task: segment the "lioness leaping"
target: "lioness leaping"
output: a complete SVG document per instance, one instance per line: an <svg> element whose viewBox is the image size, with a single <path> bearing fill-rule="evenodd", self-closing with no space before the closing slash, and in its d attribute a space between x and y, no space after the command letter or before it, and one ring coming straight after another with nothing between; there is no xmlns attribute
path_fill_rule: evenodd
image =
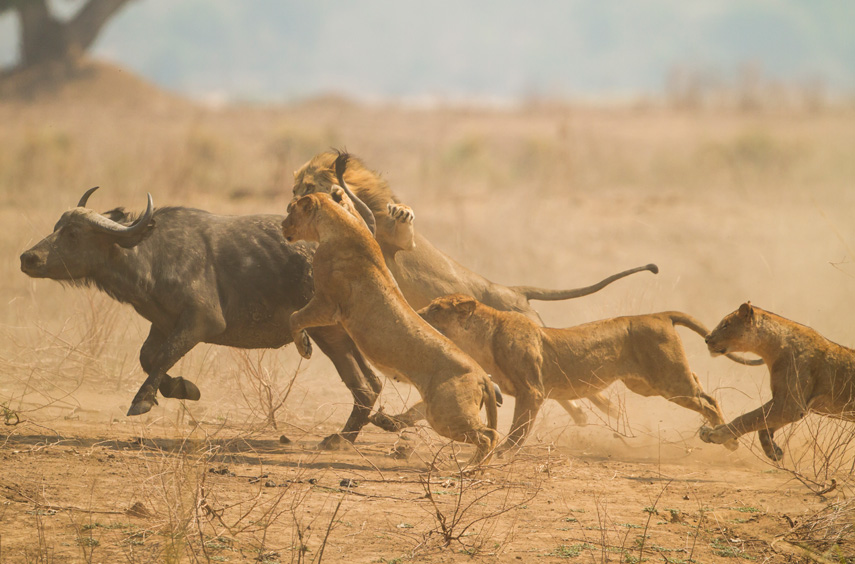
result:
<svg viewBox="0 0 855 564"><path fill-rule="evenodd" d="M709 443L721 443L758 430L758 438L767 457L777 461L783 457L783 450L772 440L775 431L787 424L799 421L810 411L855 422L855 350L833 343L811 328L745 303L736 311L726 316L706 339L709 350L714 355L743 351L757 353L769 368L772 399L761 407L714 428L701 427L700 438Z"/></svg>
<svg viewBox="0 0 855 564"><path fill-rule="evenodd" d="M697 378L690 369L680 340L675 330L675 324L686 327L704 337L708 330L698 321L685 313L671 312L614 318L562 329L541 327L521 314L496 310L464 295L452 295L437 299L419 312L422 317L474 358L488 371L504 392L517 397L511 433L502 449L521 446L545 398L578 399L598 392L620 379L629 390L644 396L659 395L681 406L700 413L707 421L716 424L725 421L716 400L704 392ZM419 407L415 406L409 411L411 424L420 417ZM732 360L746 364L762 364L762 361L751 361L728 355ZM735 440L724 444L731 449L738 447Z"/></svg>
<svg viewBox="0 0 855 564"><path fill-rule="evenodd" d="M387 265L405 298L414 309L424 308L435 298L455 293L466 294L498 310L520 312L542 325L542 321L528 300L567 300L595 293L618 279L642 271L658 272L658 266L651 264L617 273L591 286L569 290L553 290L529 286L516 286L510 287L495 283L468 269L436 248L420 234L413 231L413 212L394 195L385 179L365 166L359 159L338 151L329 151L316 155L294 173L293 200L310 193L330 193L335 186L350 187L356 195L371 210L376 228L375 237L380 246ZM578 424L584 424L586 419L583 409L568 401L558 400ZM589 398L602 411L609 411L609 402L604 396L595 395ZM342 156L347 164L346 171L342 165Z"/></svg>
<svg viewBox="0 0 855 564"><path fill-rule="evenodd" d="M305 240L319 242L313 261L314 296L308 304L290 317L291 330L300 354L308 359L311 354L311 346L305 328L341 324L363 354L381 370L415 386L426 405L426 418L436 432L448 438L476 445L477 450L469 464L477 464L487 460L498 441L496 396L492 381L477 363L418 316L407 303L385 265L380 248L361 219L354 215L349 199L343 194L336 195L342 206L328 194L312 194L299 199L289 207L289 213L281 225L286 241ZM489 428L480 420L480 406L486 405Z"/></svg>

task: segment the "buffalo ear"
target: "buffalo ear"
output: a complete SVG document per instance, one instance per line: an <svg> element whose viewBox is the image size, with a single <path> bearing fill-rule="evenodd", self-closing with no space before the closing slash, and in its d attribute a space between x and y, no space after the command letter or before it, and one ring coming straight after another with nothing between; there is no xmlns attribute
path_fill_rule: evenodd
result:
<svg viewBox="0 0 855 564"><path fill-rule="evenodd" d="M118 207L111 210L105 212L100 215L102 215L117 223L122 223L126 219L127 215L126 211L124 207Z"/></svg>
<svg viewBox="0 0 855 564"><path fill-rule="evenodd" d="M127 237L119 237L115 243L124 248L131 248L141 243L151 235L156 225L156 219L151 219L145 228L131 236Z"/></svg>
<svg viewBox="0 0 855 564"><path fill-rule="evenodd" d="M749 320L753 319L754 315L754 309L751 305L749 300L749 302L743 303L740 307L738 311L739 316Z"/></svg>

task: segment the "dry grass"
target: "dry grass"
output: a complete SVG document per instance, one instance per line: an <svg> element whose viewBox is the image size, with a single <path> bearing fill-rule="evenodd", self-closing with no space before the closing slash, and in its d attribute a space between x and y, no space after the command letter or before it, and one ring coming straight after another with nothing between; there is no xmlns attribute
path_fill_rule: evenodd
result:
<svg viewBox="0 0 855 564"><path fill-rule="evenodd" d="M496 461L481 478L459 476L451 466L427 470L452 448L423 427L399 440L369 429L355 451L331 454L310 450L319 438L341 427L352 401L327 359L301 365L294 350L260 353L199 346L172 371L196 382L204 394L197 404L168 400L144 418L129 420L122 415L142 376L136 357L148 327L130 310L97 293L28 279L19 271L17 255L50 231L58 216L90 186L102 185L91 205L104 210L120 205L139 210L150 191L157 205L190 205L221 213L283 212L290 193L291 171L329 145L345 146L388 177L397 193L416 210L418 228L460 262L502 283L574 288L635 265L657 262L662 274L630 279L582 301L538 305L548 325L565 326L616 315L682 308L711 326L745 300L810 325L837 342L855 344L849 312L855 310L855 160L855 108L843 106L788 113L776 108L745 111L683 110L655 105L609 108L540 103L510 111L451 108L358 107L335 100L289 107L241 107L210 111L150 91L112 70L94 66L55 96L28 102L0 97L0 219L7 235L0 239L0 299L0 420L0 561L242 562L437 561L466 556L481 561L617 561L716 562L748 557L801 562L800 542L816 557L842 562L851 546L852 426L812 418L779 437L789 456L780 470L758 460L752 436L732 455L697 440L698 417L661 400L640 398L615 387L626 416L613 430L606 423L574 429L561 409L547 403L527 449L514 461ZM681 333L693 367L705 389L718 397L728 418L753 408L769 398L766 370L710 359L697 336ZM409 389L388 387L380 400L390 412L414 400ZM509 397L499 425L508 429L513 403ZM280 447L271 428L295 441ZM385 456L390 450L411 454L406 461ZM834 478L838 488L816 497ZM139 501L144 513L124 513ZM760 506L755 514L731 508Z"/></svg>

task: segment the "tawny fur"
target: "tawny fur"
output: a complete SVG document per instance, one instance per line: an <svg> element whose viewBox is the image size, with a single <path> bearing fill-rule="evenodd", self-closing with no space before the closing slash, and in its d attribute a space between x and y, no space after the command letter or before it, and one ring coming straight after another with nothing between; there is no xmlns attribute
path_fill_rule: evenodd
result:
<svg viewBox="0 0 855 564"><path fill-rule="evenodd" d="M473 297L486 304L503 311L517 311L542 324L539 316L529 303L529 299L560 300L576 298L598 291L615 280L641 270L659 271L654 265L622 272L588 288L568 290L554 290L525 286L510 287L495 283L471 271L437 249L425 238L414 231L412 210L401 203L381 176L368 168L357 158L349 155L343 179L354 193L370 208L376 219L376 237L388 267L407 301L415 309L425 307L435 298L455 293L462 293ZM337 151L328 151L315 156L294 173L293 200L310 193L330 193L337 182L334 170L336 161L342 154ZM585 412L572 401L558 400L578 424L584 424L586 420ZM602 410L609 411L610 405L606 397L595 395L589 399Z"/></svg>
<svg viewBox="0 0 855 564"><path fill-rule="evenodd" d="M522 445L543 401L547 398L579 399L599 392L620 379L629 390L644 396L661 396L678 405L695 411L714 424L725 421L716 400L704 392L697 378L690 368L675 325L684 326L703 336L708 332L699 321L684 313L670 312L614 318L562 329L541 327L521 314L496 310L467 296L453 295L434 300L420 315L478 361L506 393L517 397L511 433L503 448ZM725 445L736 449L736 441L731 441Z"/></svg>
<svg viewBox="0 0 855 564"><path fill-rule="evenodd" d="M746 303L736 311L725 317L706 339L709 350L714 355L736 352L753 352L761 357L769 369L772 399L761 407L714 428L702 427L700 437L707 442L722 443L754 431L758 431L758 437L766 455L773 460L781 460L784 451L773 441L774 433L783 426L800 420L810 411L855 422L855 350L837 344L827 339L811 328Z"/></svg>
<svg viewBox="0 0 855 564"><path fill-rule="evenodd" d="M341 324L363 354L382 371L416 387L426 405L426 418L436 432L448 438L476 445L477 449L471 463L476 464L486 461L498 441L496 397L492 381L477 363L418 316L407 303L386 266L379 246L361 220L327 194L312 194L297 199L283 223L283 234L288 241L301 239L319 242L313 261L315 292L309 304L291 316L291 330L300 353L307 358L312 354L304 329L312 327ZM481 404L486 406L488 427L480 419Z"/></svg>

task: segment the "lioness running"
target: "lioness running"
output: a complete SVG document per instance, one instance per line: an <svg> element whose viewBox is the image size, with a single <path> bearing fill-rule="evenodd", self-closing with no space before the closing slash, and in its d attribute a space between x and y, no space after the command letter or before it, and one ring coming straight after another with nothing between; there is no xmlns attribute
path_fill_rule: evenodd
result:
<svg viewBox="0 0 855 564"><path fill-rule="evenodd" d="M407 303L386 266L380 248L363 221L354 215L348 197L341 192L337 197L346 207L334 201L330 194L312 194L300 198L289 207L289 213L281 225L286 241L305 240L319 242L313 261L315 293L310 302L290 317L291 329L298 351L306 358L311 357L311 346L305 328L341 324L363 354L382 371L416 387L426 405L426 418L436 432L451 439L476 444L477 450L469 464L477 464L487 460L498 441L496 396L491 379L478 364L418 316ZM480 419L480 406L486 404L489 429Z"/></svg>
<svg viewBox="0 0 855 564"><path fill-rule="evenodd" d="M708 443L723 443L757 430L758 437L766 456L775 461L782 459L783 451L772 439L775 431L787 424L799 421L810 411L855 422L855 350L833 343L809 327L799 324L745 302L738 310L726 316L706 339L710 354L717 355L740 351L757 353L769 368L772 399L759 408L713 428L701 427L700 438Z"/></svg>
<svg viewBox="0 0 855 564"><path fill-rule="evenodd" d="M542 325L540 317L531 305L530 300L563 300L579 298L599 291L618 279L643 271L658 273L658 267L654 264L633 268L608 277L598 283L587 287L567 290L554 290L528 286L506 286L495 283L468 269L435 247L420 233L415 233L413 226L414 215L412 210L400 202L384 178L367 167L357 158L341 151L331 150L317 155L294 172L293 200L310 193L331 193L336 186L352 190L371 212L371 217L365 218L369 226L376 225L375 237L379 244L387 265L409 304L416 309L426 306L435 298L454 293L466 294L499 310L520 312ZM572 402L558 399L561 405L580 426L585 424L586 416L582 408ZM611 409L608 400L602 396L595 395L589 398L599 409L607 412ZM371 421L387 429L382 421L372 417Z"/></svg>
<svg viewBox="0 0 855 564"><path fill-rule="evenodd" d="M698 321L685 313L671 312L614 318L562 329L540 327L522 314L496 310L464 295L452 295L436 299L418 314L474 358L488 371L504 392L517 397L511 432L502 450L522 445L543 401L548 397L570 400L589 396L604 389L616 380L621 380L629 390L644 396L659 396L699 413L708 421L715 424L725 421L716 400L704 392L696 376L691 372L680 340L675 330L675 324L687 327L704 337L708 330ZM409 411L409 424L420 417L419 407L415 406ZM761 363L733 356L732 360L742 363ZM738 443L731 441L724 445L734 450Z"/></svg>

